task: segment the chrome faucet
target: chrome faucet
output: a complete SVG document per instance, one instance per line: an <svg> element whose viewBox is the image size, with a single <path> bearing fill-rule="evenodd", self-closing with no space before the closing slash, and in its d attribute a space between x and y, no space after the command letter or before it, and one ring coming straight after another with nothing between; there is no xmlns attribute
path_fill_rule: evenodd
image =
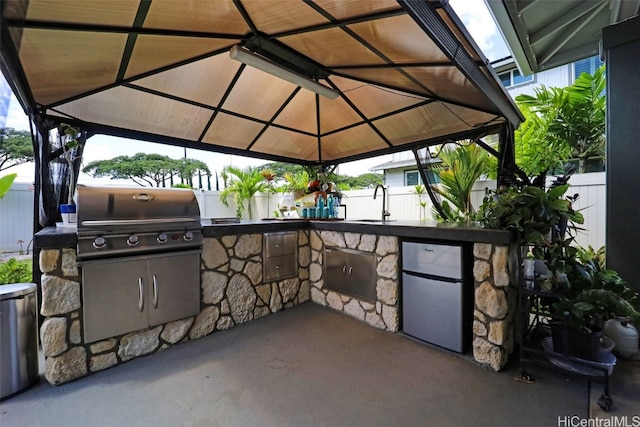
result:
<svg viewBox="0 0 640 427"><path fill-rule="evenodd" d="M378 188L382 188L382 220L384 221L391 215L389 211L386 208L386 189L384 185L378 184L375 188L373 198L375 201L377 194Z"/></svg>

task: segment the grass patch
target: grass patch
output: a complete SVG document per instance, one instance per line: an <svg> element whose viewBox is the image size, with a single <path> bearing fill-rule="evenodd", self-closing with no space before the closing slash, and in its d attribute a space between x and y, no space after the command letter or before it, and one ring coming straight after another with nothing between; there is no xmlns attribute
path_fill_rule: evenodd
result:
<svg viewBox="0 0 640 427"><path fill-rule="evenodd" d="M23 260L19 261L14 258L12 258L4 263L0 264L0 285L16 283L29 283L33 281L32 272L32 260Z"/></svg>

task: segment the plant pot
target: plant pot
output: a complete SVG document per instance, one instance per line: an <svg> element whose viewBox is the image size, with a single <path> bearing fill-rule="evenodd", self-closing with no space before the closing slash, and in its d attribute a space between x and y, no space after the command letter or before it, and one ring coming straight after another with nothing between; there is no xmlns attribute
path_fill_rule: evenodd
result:
<svg viewBox="0 0 640 427"><path fill-rule="evenodd" d="M60 210L63 222L64 225L68 225L75 224L77 221L76 204L60 204Z"/></svg>
<svg viewBox="0 0 640 427"><path fill-rule="evenodd" d="M602 331L588 332L565 326L562 322L555 322L551 324L553 347L554 352L586 360L596 360L600 348L600 344L602 336Z"/></svg>

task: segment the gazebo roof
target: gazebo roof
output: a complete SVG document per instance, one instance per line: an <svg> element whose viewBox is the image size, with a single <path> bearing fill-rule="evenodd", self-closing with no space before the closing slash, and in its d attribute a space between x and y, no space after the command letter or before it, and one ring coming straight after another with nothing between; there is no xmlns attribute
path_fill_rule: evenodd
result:
<svg viewBox="0 0 640 427"><path fill-rule="evenodd" d="M516 127L523 119L486 60L448 4L433 0L300 1L290 0L180 0L127 1L9 0L2 1L2 70L27 113L58 122L71 123L93 133L102 133L232 154L306 164L334 164L441 142L447 138L471 137L492 131L505 124ZM256 68L265 62L280 75L281 68L296 75L297 84ZM302 87L311 81L322 85L334 100ZM230 57L233 46L244 55L249 65Z"/></svg>

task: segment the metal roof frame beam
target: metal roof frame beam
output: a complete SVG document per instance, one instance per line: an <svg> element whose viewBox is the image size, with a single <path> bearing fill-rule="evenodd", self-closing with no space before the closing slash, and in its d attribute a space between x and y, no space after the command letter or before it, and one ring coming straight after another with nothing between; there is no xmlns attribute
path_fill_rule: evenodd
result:
<svg viewBox="0 0 640 427"><path fill-rule="evenodd" d="M429 35L438 46L478 89L485 93L513 126L517 127L524 119L520 112L510 99L506 91L501 85L499 87L492 83L485 74L480 71L476 63L460 45L457 39L448 27L442 20L431 3L427 2L407 0L398 0L399 3L415 21L425 33ZM449 8L444 3L442 7ZM453 10L449 14L454 16Z"/></svg>

